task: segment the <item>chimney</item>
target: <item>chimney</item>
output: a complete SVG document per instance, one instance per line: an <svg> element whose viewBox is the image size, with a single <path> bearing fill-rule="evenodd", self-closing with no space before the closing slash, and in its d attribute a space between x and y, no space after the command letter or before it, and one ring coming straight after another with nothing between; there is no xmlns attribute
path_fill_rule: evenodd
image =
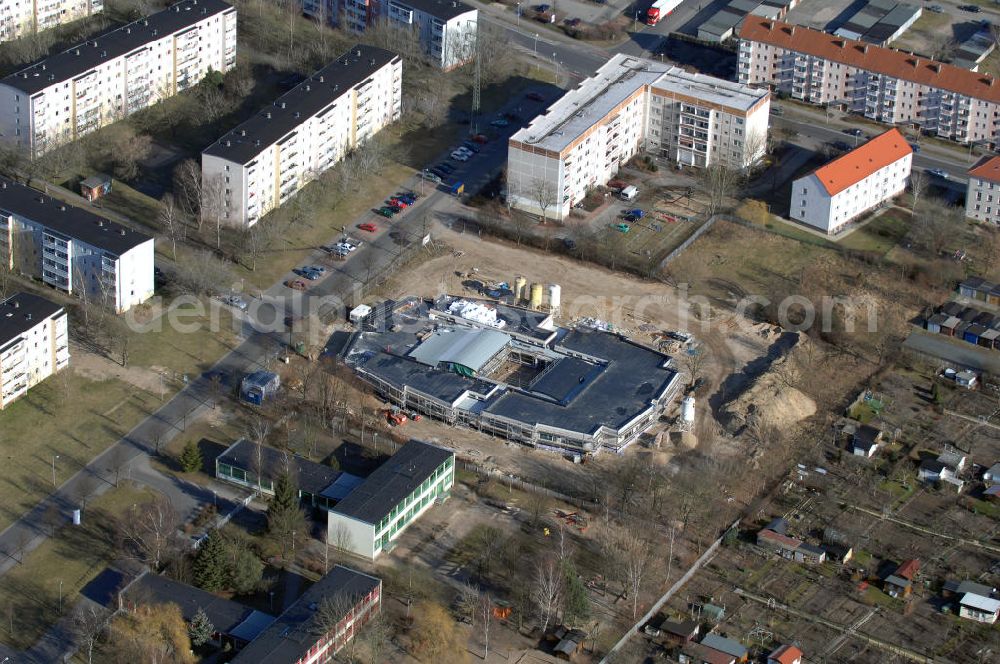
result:
<svg viewBox="0 0 1000 664"><path fill-rule="evenodd" d="M246 135L246 131L245 129L241 129L240 133L242 137L245 137Z"/></svg>
<svg viewBox="0 0 1000 664"><path fill-rule="evenodd" d="M13 306L15 309L19 308L19 301L17 300L16 299L13 303Z"/></svg>
<svg viewBox="0 0 1000 664"><path fill-rule="evenodd" d="M231 147L231 141L229 140L227 140L225 144L225 147Z"/></svg>
<svg viewBox="0 0 1000 664"><path fill-rule="evenodd" d="M286 107L286 102L281 102L280 104L280 108L283 109L287 108Z"/></svg>
<svg viewBox="0 0 1000 664"><path fill-rule="evenodd" d="M32 314L30 313L26 313L25 318L27 321L31 321L32 319Z"/></svg>
<svg viewBox="0 0 1000 664"><path fill-rule="evenodd" d="M319 76L319 81L320 83L324 83L325 81L324 76L322 75Z"/></svg>
<svg viewBox="0 0 1000 664"><path fill-rule="evenodd" d="M272 116L270 111L269 111L265 113L266 119L271 119Z"/></svg>
<svg viewBox="0 0 1000 664"><path fill-rule="evenodd" d="M794 35L795 31L795 27L796 26L792 25L788 27L788 34L790 35Z"/></svg>
<svg viewBox="0 0 1000 664"><path fill-rule="evenodd" d="M772 21L767 21L764 23L769 31L774 29L774 22Z"/></svg>
<svg viewBox="0 0 1000 664"><path fill-rule="evenodd" d="M928 65L929 69L930 69L936 73L940 72L940 64L938 63L932 63Z"/></svg>
<svg viewBox="0 0 1000 664"><path fill-rule="evenodd" d="M308 92L312 91L311 90L311 87L308 83L305 87L305 91Z"/></svg>
<svg viewBox="0 0 1000 664"><path fill-rule="evenodd" d="M98 227L102 227L104 226L104 222L103 219L99 219L97 222Z"/></svg>
<svg viewBox="0 0 1000 664"><path fill-rule="evenodd" d="M356 52L356 56L359 57L361 57L362 54L361 49L358 49Z"/></svg>
<svg viewBox="0 0 1000 664"><path fill-rule="evenodd" d="M119 231L119 233L121 236L125 236L127 232L125 228L121 228Z"/></svg>
<svg viewBox="0 0 1000 664"><path fill-rule="evenodd" d="M65 205L60 205L60 210L65 212L67 208L66 207Z"/></svg>
<svg viewBox="0 0 1000 664"><path fill-rule="evenodd" d="M0 184L0 188L5 189L7 188L7 184L6 182L2 182L4 183Z"/></svg>

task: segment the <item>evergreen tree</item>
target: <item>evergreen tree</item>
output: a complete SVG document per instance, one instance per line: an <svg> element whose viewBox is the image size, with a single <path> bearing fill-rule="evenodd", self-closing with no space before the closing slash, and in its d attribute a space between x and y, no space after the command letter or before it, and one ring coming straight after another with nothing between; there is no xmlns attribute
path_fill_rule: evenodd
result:
<svg viewBox="0 0 1000 664"><path fill-rule="evenodd" d="M196 442L192 440L185 445L179 458L180 464L184 472L196 472L202 469L203 465L203 458L202 453Z"/></svg>
<svg viewBox="0 0 1000 664"><path fill-rule="evenodd" d="M212 531L201 546L195 558L193 566L193 577L196 586L209 591L216 591L224 589L227 581L226 553L226 547L218 531Z"/></svg>
<svg viewBox="0 0 1000 664"><path fill-rule="evenodd" d="M289 511L298 509L299 503L298 494L298 490L288 473L283 473L277 478L274 488L274 495L271 499L268 509L268 516L269 520L275 516Z"/></svg>
<svg viewBox="0 0 1000 664"><path fill-rule="evenodd" d="M202 646L210 640L215 630L214 626L203 609L199 608L188 627L188 633L192 644L196 647Z"/></svg>
<svg viewBox="0 0 1000 664"><path fill-rule="evenodd" d="M293 534L304 535L308 528L304 512L299 508L298 488L287 473L283 473L275 482L275 493L270 502L267 515L268 519L268 531L270 535L281 543L283 552Z"/></svg>
<svg viewBox="0 0 1000 664"><path fill-rule="evenodd" d="M562 564L562 572L564 581L563 604L563 620L569 624L579 624L590 617L590 601L585 587L572 561L567 559Z"/></svg>
<svg viewBox="0 0 1000 664"><path fill-rule="evenodd" d="M229 550L227 558L228 587L238 594L249 594L255 591L260 585L262 578L264 566L255 552L239 541L229 542Z"/></svg>

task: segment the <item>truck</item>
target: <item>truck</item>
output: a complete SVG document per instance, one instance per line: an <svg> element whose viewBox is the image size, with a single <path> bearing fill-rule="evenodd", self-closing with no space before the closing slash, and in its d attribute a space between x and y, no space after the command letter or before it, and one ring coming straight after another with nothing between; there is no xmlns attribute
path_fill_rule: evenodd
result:
<svg viewBox="0 0 1000 664"><path fill-rule="evenodd" d="M670 15L675 8L682 4L683 0L655 0L646 13L646 23L650 26L654 26L664 17Z"/></svg>

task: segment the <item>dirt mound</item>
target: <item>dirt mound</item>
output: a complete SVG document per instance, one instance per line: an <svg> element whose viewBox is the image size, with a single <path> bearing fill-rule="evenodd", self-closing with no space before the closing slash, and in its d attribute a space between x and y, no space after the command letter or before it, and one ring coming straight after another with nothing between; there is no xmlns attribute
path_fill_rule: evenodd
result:
<svg viewBox="0 0 1000 664"><path fill-rule="evenodd" d="M733 433L739 432L749 425L765 424L781 430L786 430L801 421L815 414L817 410L815 401L794 386L799 377L795 362L790 358L793 353L802 352L801 345L810 341L804 339L786 355L773 361L769 369L756 378L743 393L723 407L722 414L727 430Z"/></svg>

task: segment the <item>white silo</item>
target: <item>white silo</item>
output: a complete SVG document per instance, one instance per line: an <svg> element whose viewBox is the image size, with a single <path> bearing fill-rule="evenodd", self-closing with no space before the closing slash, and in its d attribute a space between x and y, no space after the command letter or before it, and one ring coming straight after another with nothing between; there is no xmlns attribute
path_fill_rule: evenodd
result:
<svg viewBox="0 0 1000 664"><path fill-rule="evenodd" d="M694 396L689 395L682 400L681 407L681 419L684 424L693 424L695 420L695 400Z"/></svg>
<svg viewBox="0 0 1000 664"><path fill-rule="evenodd" d="M550 284L548 288L549 292L549 306L551 311L556 312L560 309L561 301L561 287L557 284Z"/></svg>

